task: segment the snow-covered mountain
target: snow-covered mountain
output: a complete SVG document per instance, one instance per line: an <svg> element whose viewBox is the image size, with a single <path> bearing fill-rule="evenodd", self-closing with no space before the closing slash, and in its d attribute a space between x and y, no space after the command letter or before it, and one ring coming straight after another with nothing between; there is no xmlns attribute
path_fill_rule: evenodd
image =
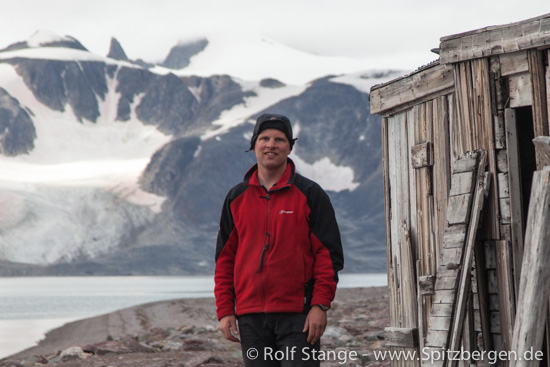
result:
<svg viewBox="0 0 550 367"><path fill-rule="evenodd" d="M371 86L403 74L398 71L367 71L356 61L308 54L260 37L233 38L213 36L176 45L161 66L139 60L129 60L120 44L113 39L108 57L92 54L74 38L41 31L0 51L0 233L0 274L187 274L212 272L214 247L220 209L225 194L254 162L253 153L246 153L255 117L265 111L284 113L290 118L299 139L291 156L300 172L320 183L327 190L335 206L342 231L346 255L346 268L351 271L383 271L385 259L379 118L369 114L368 91Z"/></svg>

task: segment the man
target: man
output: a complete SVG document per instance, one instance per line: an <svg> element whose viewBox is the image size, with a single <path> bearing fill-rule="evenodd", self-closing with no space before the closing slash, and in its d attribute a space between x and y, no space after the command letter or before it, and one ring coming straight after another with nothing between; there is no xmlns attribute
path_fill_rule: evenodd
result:
<svg viewBox="0 0 550 367"><path fill-rule="evenodd" d="M257 162L246 174L243 182L232 188L226 197L222 211L216 251L215 294L220 328L226 339L241 343L245 366L319 366L320 362L314 358L320 347L320 338L326 327L328 310L334 297L338 278L337 274L343 267L343 256L340 235L333 208L327 195L318 184L296 173L294 163L288 157L294 144L291 123L286 116L275 114L263 114L257 119L250 145L256 156Z"/></svg>

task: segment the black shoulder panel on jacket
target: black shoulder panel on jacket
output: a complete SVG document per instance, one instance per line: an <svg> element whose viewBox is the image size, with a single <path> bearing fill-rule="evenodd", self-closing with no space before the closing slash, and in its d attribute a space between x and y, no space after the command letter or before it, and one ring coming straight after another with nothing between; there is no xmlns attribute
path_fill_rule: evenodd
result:
<svg viewBox="0 0 550 367"><path fill-rule="evenodd" d="M216 262L220 254L228 240L230 235L234 228L234 223L231 211L231 204L233 200L234 200L246 191L249 186L243 183L241 183L234 186L228 193L225 199L221 213L220 224L217 240L215 259Z"/></svg>
<svg viewBox="0 0 550 367"><path fill-rule="evenodd" d="M337 272L343 269L344 259L340 233L336 219L334 210L329 197L319 184L297 173L294 184L306 197L308 205L311 211L309 225L313 233L325 246L329 251L335 272L337 278Z"/></svg>

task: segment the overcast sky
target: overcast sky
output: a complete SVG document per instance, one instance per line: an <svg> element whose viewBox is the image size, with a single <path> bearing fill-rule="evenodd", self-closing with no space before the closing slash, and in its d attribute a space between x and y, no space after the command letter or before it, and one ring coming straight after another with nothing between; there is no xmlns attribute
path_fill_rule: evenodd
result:
<svg viewBox="0 0 550 367"><path fill-rule="evenodd" d="M152 62L163 60L171 48L179 41L214 32L254 32L301 50L326 55L348 56L365 60L365 69L386 67L414 69L438 58L429 50L438 47L440 37L493 25L506 24L550 13L550 1L545 0L334 0L76 0L0 0L3 9L0 15L0 49L27 38L38 29L45 29L61 35L72 35L91 51L105 56L108 51L111 37L115 37L120 41L128 56L133 59L141 58Z"/></svg>

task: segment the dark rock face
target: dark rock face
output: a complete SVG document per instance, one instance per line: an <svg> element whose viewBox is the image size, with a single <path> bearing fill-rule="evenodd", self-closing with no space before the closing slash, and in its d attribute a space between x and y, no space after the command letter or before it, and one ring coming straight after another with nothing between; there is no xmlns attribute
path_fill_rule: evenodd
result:
<svg viewBox="0 0 550 367"><path fill-rule="evenodd" d="M12 97L4 89L0 88L0 154L8 156L14 156L29 153L34 147L34 140L36 137L36 133L34 125L29 114L19 103L16 99Z"/></svg>
<svg viewBox="0 0 550 367"><path fill-rule="evenodd" d="M105 64L93 62L86 62L27 59L14 59L9 62L15 65L17 71L22 77L25 83L39 101L56 111L65 111L65 106L69 104L80 122L84 118L94 123L99 115L99 110L97 96L103 99L107 90Z"/></svg>
<svg viewBox="0 0 550 367"><path fill-rule="evenodd" d="M109 51L107 57L112 58L117 60L128 61L130 61L129 60L121 45L115 37L111 38L111 42Z"/></svg>
<svg viewBox="0 0 550 367"><path fill-rule="evenodd" d="M181 69L187 67L190 63L191 57L199 53L205 49L208 44L208 40L204 39L182 45L174 46L170 51L164 62L160 65L172 69Z"/></svg>

